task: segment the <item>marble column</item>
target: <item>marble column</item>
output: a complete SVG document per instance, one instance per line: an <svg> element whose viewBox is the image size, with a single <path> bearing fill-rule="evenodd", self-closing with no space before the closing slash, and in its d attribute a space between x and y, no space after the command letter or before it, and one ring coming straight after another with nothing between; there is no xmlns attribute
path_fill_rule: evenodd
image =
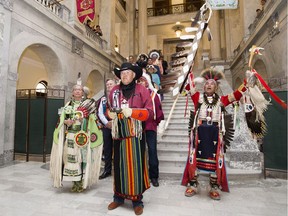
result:
<svg viewBox="0 0 288 216"><path fill-rule="evenodd" d="M11 35L11 25L13 6L13 1L8 0L4 1L0 1L0 59L0 105L1 109L0 116L0 166L4 164L13 160L14 138L15 107L16 101L16 93L15 88L17 77L17 71L9 72L9 47Z"/></svg>
<svg viewBox="0 0 288 216"><path fill-rule="evenodd" d="M115 41L115 25L116 15L115 10L116 12L115 4L116 6L116 0L104 0L106 1L101 1L101 8L99 16L99 24L101 27L103 34L103 40L104 38L107 42L107 48L113 52L116 52L114 51Z"/></svg>
<svg viewBox="0 0 288 216"><path fill-rule="evenodd" d="M138 36L139 44L139 48L138 52L141 53L146 53L148 52L147 45L148 47L148 43L147 20L147 0L139 0L138 3L139 7L138 14L138 20L139 38Z"/></svg>
<svg viewBox="0 0 288 216"><path fill-rule="evenodd" d="M219 11L215 10L214 12L213 10L213 14L210 21L210 27L213 39L213 41L211 41L211 60L221 60L221 45L220 30L220 26Z"/></svg>
<svg viewBox="0 0 288 216"><path fill-rule="evenodd" d="M126 10L128 10L127 17L128 15L128 40L129 46L128 44L129 50L129 55L133 55L137 54L135 52L135 0L129 0L127 6Z"/></svg>

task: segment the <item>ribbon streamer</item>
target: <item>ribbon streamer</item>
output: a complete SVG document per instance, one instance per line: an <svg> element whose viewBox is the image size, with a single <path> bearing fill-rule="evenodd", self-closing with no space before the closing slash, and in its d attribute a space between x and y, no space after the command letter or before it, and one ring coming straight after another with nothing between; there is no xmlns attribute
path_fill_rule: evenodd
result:
<svg viewBox="0 0 288 216"><path fill-rule="evenodd" d="M282 108L287 109L287 104L283 102L284 101L280 99L272 90L264 80L258 72L254 69L252 71L258 79L260 82L265 88L272 97L278 104L282 106Z"/></svg>

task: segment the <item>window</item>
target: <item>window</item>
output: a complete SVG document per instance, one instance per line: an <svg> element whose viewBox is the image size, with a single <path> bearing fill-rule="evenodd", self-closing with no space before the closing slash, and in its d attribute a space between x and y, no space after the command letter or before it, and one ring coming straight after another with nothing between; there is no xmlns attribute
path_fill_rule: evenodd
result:
<svg viewBox="0 0 288 216"><path fill-rule="evenodd" d="M45 81L43 80L39 82L36 87L36 92L42 93L46 93L47 91L47 87L48 83Z"/></svg>

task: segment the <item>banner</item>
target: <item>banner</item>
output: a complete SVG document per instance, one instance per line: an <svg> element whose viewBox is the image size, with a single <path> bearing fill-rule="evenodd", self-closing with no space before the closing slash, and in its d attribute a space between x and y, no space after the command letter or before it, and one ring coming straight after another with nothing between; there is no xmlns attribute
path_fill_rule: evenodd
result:
<svg viewBox="0 0 288 216"><path fill-rule="evenodd" d="M238 5L238 0L207 0L207 1L211 6L212 10L216 10L229 9L237 9Z"/></svg>
<svg viewBox="0 0 288 216"><path fill-rule="evenodd" d="M77 8L77 16L79 20L81 23L85 22L85 21L87 17L92 21L94 20L95 16L95 0L76 0Z"/></svg>

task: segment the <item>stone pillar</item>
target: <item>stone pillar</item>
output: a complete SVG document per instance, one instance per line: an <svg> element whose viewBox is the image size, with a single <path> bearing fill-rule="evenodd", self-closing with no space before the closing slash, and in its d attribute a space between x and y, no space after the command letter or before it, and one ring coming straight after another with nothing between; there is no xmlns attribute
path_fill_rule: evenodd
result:
<svg viewBox="0 0 288 216"><path fill-rule="evenodd" d="M220 29L220 24L219 15L219 11L215 10L212 15L210 22L210 27L213 39L213 40L210 45L211 47L211 60L221 60L221 46Z"/></svg>
<svg viewBox="0 0 288 216"><path fill-rule="evenodd" d="M0 105L1 109L0 116L0 166L4 164L13 160L14 138L15 115L16 95L15 87L17 80L17 71L9 71L9 49L11 29L11 20L13 8L13 0L0 1L0 58Z"/></svg>
<svg viewBox="0 0 288 216"><path fill-rule="evenodd" d="M148 36L147 29L147 0L139 0L138 3L139 7L138 12L138 19L139 39L139 53L146 53L148 52L147 48L148 42L147 34Z"/></svg>
<svg viewBox="0 0 288 216"><path fill-rule="evenodd" d="M116 4L116 0L104 0L106 1L101 1L101 7L99 20L99 24L101 27L103 34L102 38L106 40L108 44L107 45L108 50L115 52L114 50L115 42L115 30L116 10L115 6Z"/></svg>
<svg viewBox="0 0 288 216"><path fill-rule="evenodd" d="M239 21L240 20L242 20L242 24L244 36L248 38L250 34L249 30L249 26L254 22L257 14L256 11L256 9L261 9L260 2L261 1L257 1L243 0L244 1L239 1L241 13Z"/></svg>
<svg viewBox="0 0 288 216"><path fill-rule="evenodd" d="M128 40L129 46L128 44L129 50L129 54L133 55L137 54L135 52L135 0L129 0L126 8L127 12L128 20Z"/></svg>
<svg viewBox="0 0 288 216"><path fill-rule="evenodd" d="M210 67L210 60L211 56L210 51L211 51L210 49L210 45L212 42L213 41L209 41L206 32L205 32L202 38L202 51L201 62L202 60L201 68L198 69L202 70L208 67Z"/></svg>

